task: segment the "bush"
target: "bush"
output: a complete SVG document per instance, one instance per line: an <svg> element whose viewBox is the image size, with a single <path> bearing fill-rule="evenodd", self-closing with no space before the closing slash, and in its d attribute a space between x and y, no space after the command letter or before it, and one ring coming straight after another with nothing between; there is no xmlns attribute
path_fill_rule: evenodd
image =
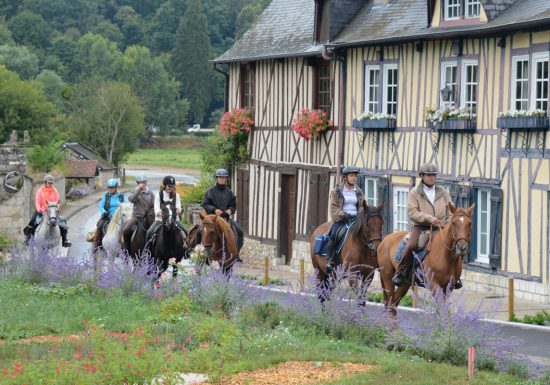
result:
<svg viewBox="0 0 550 385"><path fill-rule="evenodd" d="M49 172L53 169L57 167L62 167L65 156L64 152L59 150L61 143L53 143L46 146L36 146L27 153L27 158L28 162L35 171L42 172Z"/></svg>

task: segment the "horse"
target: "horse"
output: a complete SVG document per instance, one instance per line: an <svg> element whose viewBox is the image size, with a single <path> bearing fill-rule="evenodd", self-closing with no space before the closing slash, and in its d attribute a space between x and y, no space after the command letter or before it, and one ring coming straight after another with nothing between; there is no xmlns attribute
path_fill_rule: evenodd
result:
<svg viewBox="0 0 550 385"><path fill-rule="evenodd" d="M224 274L229 274L238 258L237 237L236 233L229 223L219 215L215 214L206 214L200 211L199 215L202 221L196 231L200 232L201 242L207 252L208 262L218 261Z"/></svg>
<svg viewBox="0 0 550 385"><path fill-rule="evenodd" d="M462 259L469 251L472 227L472 214L475 204L467 208L455 208L450 202L448 206L452 214L451 221L433 235L429 249L422 263L422 269L427 276L426 282L433 294L439 287L446 296L451 292L461 275L462 269ZM398 304L408 291L414 278L411 272L403 286L396 289L392 279L396 272L398 264L395 260L395 254L403 238L408 232L400 230L385 237L378 247L378 260L380 267L381 284L384 294L385 308L389 310L391 315L395 319Z"/></svg>
<svg viewBox="0 0 550 385"><path fill-rule="evenodd" d="M383 229L383 220L381 216L381 211L383 207L383 203L376 207L369 207L364 200L362 209L358 213L356 220L350 227L348 236L340 252L340 257L345 272L350 273L348 279L351 286L358 289L361 287L368 287L372 281L374 271L378 268L377 253L377 249L383 237L382 233ZM318 254L314 254L314 245L316 237L321 234L325 234L329 232L332 222L326 222L316 228L313 232L310 238L310 253L313 266L316 270L317 277L320 291L324 289L330 291L329 276L326 271L326 257ZM327 299L328 293L324 293L319 292L319 298L322 302Z"/></svg>
<svg viewBox="0 0 550 385"><path fill-rule="evenodd" d="M105 230L103 229L97 229L96 231L101 232L105 231L101 243L101 247L99 245L101 238L96 236L93 244L96 256L104 257L100 254L101 248L107 253L107 255L112 262L120 249L119 242L121 230L126 221L130 220L132 213L132 204L123 202L119 205L108 224ZM102 259L96 259L96 263L98 267L102 265Z"/></svg>
<svg viewBox="0 0 550 385"><path fill-rule="evenodd" d="M120 244L119 247L126 251L127 255L131 257L135 261L142 256L145 250L146 246L146 237L147 231L154 221L154 214L151 214L141 218L138 220L134 230L132 236L129 249L126 248L122 231L120 231L120 235L119 240Z"/></svg>
<svg viewBox="0 0 550 385"><path fill-rule="evenodd" d="M57 203L47 202L47 209L35 231L34 238L35 242L40 245L45 245L46 248L51 250L55 253L59 247L61 238L61 234L58 221L59 213L59 208Z"/></svg>
<svg viewBox="0 0 550 385"><path fill-rule="evenodd" d="M160 273L164 272L168 267L169 260L174 257L176 262L180 262L185 256L186 248L185 242L186 240L179 227L177 225L177 215L175 206L171 203L166 203L162 209L162 224L158 230L155 243L151 249L152 258L159 268Z"/></svg>

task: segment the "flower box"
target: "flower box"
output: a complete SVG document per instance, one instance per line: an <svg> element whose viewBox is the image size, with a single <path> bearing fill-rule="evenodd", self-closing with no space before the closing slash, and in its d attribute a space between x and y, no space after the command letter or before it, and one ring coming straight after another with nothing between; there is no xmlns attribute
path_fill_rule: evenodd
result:
<svg viewBox="0 0 550 385"><path fill-rule="evenodd" d="M366 119L362 120L354 119L351 125L355 128L367 130L395 130L396 126L396 119Z"/></svg>
<svg viewBox="0 0 550 385"><path fill-rule="evenodd" d="M460 118L451 118L440 121L442 122L429 123L430 128L433 130L441 131L460 132L458 131L467 132L473 132L477 129L477 124L476 119Z"/></svg>
<svg viewBox="0 0 550 385"><path fill-rule="evenodd" d="M501 129L522 130L548 130L549 126L549 121L548 117L544 116L521 116L513 117L507 116L509 117L501 117L497 118L497 127Z"/></svg>

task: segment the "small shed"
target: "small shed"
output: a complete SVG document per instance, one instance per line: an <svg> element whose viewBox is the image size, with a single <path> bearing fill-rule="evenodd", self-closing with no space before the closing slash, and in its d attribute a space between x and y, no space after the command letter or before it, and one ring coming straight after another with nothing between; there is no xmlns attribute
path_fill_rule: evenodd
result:
<svg viewBox="0 0 550 385"><path fill-rule="evenodd" d="M98 172L94 182L104 186L107 180L116 176L116 168L100 157L96 152L84 145L76 142L68 142L63 144L62 149L67 153L66 158L68 162L73 161L89 161L91 160L96 161Z"/></svg>
<svg viewBox="0 0 550 385"><path fill-rule="evenodd" d="M66 170L65 175L66 179L71 180L84 182L89 187L95 187L97 177L99 177L99 168L97 160L70 160L65 162L65 166Z"/></svg>

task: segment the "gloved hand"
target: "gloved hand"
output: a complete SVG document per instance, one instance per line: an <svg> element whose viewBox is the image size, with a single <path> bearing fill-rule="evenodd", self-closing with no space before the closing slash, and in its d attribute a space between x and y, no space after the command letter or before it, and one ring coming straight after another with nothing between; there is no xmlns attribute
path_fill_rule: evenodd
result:
<svg viewBox="0 0 550 385"><path fill-rule="evenodd" d="M102 217L100 218L107 219L109 218L109 214L106 212L102 214L101 216Z"/></svg>
<svg viewBox="0 0 550 385"><path fill-rule="evenodd" d="M348 214L350 213L345 213L345 219L349 222L351 222L356 219L356 216L354 215Z"/></svg>

